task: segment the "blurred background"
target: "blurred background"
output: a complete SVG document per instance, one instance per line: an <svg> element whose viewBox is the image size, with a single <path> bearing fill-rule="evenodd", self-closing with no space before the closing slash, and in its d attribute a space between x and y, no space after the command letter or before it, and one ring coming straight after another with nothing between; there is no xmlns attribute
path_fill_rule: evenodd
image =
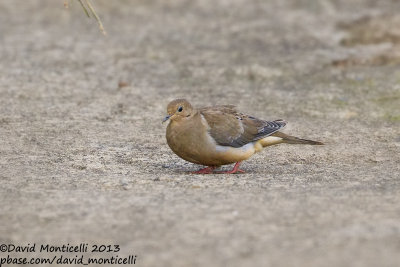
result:
<svg viewBox="0 0 400 267"><path fill-rule="evenodd" d="M101 34L96 19L87 17L78 1L69 1L67 10L63 0L22 1L2 0L0 6L0 199L0 243L27 244L101 243L120 244L122 255L137 254L139 266L399 266L400 232L399 176L400 170L400 2L393 0L320 0L222 0L218 1L152 0L91 0L108 35ZM170 100L185 97L194 105L235 104L242 111L264 119L284 119L289 122L285 133L326 142L325 147L274 146L243 163L247 174L196 176L186 173L199 167L181 160L170 151L165 140L165 125L160 124Z"/></svg>

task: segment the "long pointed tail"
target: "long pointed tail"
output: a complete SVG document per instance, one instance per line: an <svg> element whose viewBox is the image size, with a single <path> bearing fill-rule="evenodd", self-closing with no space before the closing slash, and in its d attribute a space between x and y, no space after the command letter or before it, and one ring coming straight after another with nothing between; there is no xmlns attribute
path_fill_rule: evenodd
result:
<svg viewBox="0 0 400 267"><path fill-rule="evenodd" d="M295 144L301 144L318 145L324 145L322 142L305 139L303 139L285 134L280 132L277 132L271 135L282 138L282 143Z"/></svg>

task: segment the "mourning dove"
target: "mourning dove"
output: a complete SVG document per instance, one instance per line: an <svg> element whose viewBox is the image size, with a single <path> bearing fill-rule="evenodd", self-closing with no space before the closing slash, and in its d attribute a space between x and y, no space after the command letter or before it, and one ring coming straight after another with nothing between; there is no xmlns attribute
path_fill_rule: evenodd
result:
<svg viewBox="0 0 400 267"><path fill-rule="evenodd" d="M174 153L183 159L190 162L207 166L207 167L195 172L201 174L214 173L214 169L222 165L236 163L231 171L223 172L218 173L230 173L245 172L238 168L242 161L247 159L267 146L283 143L294 144L300 144L321 145L324 143L290 136L278 131L286 125L284 120L266 121L240 113L236 109L234 105L224 105L208 107L196 109L185 99L176 99L169 103L167 109L168 114L163 120L163 122L169 120L166 132L167 143Z"/></svg>

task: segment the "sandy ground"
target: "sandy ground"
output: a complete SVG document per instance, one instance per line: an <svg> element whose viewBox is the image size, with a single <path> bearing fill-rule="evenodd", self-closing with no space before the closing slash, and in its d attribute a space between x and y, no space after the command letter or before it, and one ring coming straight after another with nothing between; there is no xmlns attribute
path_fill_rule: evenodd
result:
<svg viewBox="0 0 400 267"><path fill-rule="evenodd" d="M62 0L21 1L1 0L0 8L0 244L30 245L51 244L118 244L122 250L117 253L84 253L85 257L137 255L136 266L400 266L400 67L400 1L333 1L290 0L251 1L247 0L93 1L109 35L102 37L95 21L87 18L77 2L71 2L69 10L64 10ZM197 106L213 104L234 104L247 113L266 119L286 119L289 123L284 132L326 142L325 146L278 145L267 149L243 163L246 175L194 175L187 173L201 167L183 161L170 151L165 140L165 125L161 124L168 101L184 96ZM36 253L0 253L0 257L13 256L42 257L59 254ZM77 253L64 254L73 258Z"/></svg>

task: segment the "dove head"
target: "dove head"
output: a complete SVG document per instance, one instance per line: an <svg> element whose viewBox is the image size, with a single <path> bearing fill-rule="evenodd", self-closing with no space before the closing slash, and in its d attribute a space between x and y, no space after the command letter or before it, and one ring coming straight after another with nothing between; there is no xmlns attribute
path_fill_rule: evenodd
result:
<svg viewBox="0 0 400 267"><path fill-rule="evenodd" d="M175 99L169 103L167 107L167 111L168 115L163 119L163 122L168 121L166 120L171 119L173 121L179 121L183 119L191 116L194 112L194 110L192 106L187 100L183 99Z"/></svg>

